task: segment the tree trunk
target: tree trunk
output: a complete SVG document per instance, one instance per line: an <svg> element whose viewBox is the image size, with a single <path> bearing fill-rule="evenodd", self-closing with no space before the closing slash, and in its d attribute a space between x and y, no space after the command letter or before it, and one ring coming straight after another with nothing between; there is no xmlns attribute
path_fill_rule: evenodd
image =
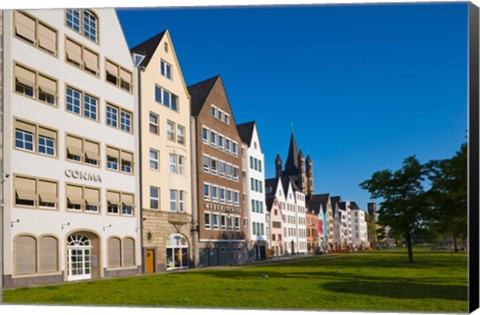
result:
<svg viewBox="0 0 480 315"><path fill-rule="evenodd" d="M454 252L456 253L458 252L457 239L455 233L454 232L452 236L453 236Z"/></svg>
<svg viewBox="0 0 480 315"><path fill-rule="evenodd" d="M406 244L407 242L408 258L409 262L411 263L415 262L413 261L413 257L412 242L411 233L409 232L405 234Z"/></svg>

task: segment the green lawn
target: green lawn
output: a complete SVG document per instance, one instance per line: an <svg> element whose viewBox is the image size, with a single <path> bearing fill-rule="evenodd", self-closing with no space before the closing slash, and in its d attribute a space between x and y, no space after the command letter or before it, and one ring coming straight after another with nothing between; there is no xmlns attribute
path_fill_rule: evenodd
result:
<svg viewBox="0 0 480 315"><path fill-rule="evenodd" d="M191 271L152 275L110 280L105 280L9 290L3 291L3 303L12 304L103 305L202 307L273 309L361 310L404 311L467 312L467 255L463 253L450 253L419 250L414 253L415 264L408 264L405 251L375 252L318 256L268 264L242 267L227 267L219 269L199 269Z"/></svg>

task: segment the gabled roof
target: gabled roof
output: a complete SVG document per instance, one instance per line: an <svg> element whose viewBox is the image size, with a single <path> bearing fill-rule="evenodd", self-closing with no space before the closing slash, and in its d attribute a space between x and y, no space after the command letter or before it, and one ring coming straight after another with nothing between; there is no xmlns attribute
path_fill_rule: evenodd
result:
<svg viewBox="0 0 480 315"><path fill-rule="evenodd" d="M195 84L188 86L188 91L191 97L191 115L196 116L199 114L207 98L214 86L217 81L222 79L219 75L213 77Z"/></svg>
<svg viewBox="0 0 480 315"><path fill-rule="evenodd" d="M335 212L336 208L336 207L340 201L341 197L339 196L335 196L330 198L332 206L333 212Z"/></svg>
<svg viewBox="0 0 480 315"><path fill-rule="evenodd" d="M138 54L146 56L138 66L141 67L146 67L150 61L156 50L156 49L166 33L167 33L167 30L165 30L158 34L130 49L131 53L135 53Z"/></svg>
<svg viewBox="0 0 480 315"><path fill-rule="evenodd" d="M287 175L297 174L299 171L298 150L294 135L294 133L292 132L290 141L288 154L286 164L285 162L285 167L284 174Z"/></svg>
<svg viewBox="0 0 480 315"><path fill-rule="evenodd" d="M270 193L266 193L267 196L275 196L277 188L278 182L279 182L278 178L272 178L270 179L266 179L265 182L265 189L266 191L270 190L271 191Z"/></svg>
<svg viewBox="0 0 480 315"><path fill-rule="evenodd" d="M274 201L276 197L273 195L267 195L265 201L266 199L266 207L267 211L269 211L270 212L272 208L273 204Z"/></svg>
<svg viewBox="0 0 480 315"><path fill-rule="evenodd" d="M249 146L250 146L252 137L256 122L255 121L251 121L251 122L244 123L242 124L238 124L237 127L241 140Z"/></svg>
<svg viewBox="0 0 480 315"><path fill-rule="evenodd" d="M307 200L307 204L311 209L315 211L315 214L318 214L321 205L325 213L327 209L328 200L330 197L328 193L326 194L319 194L313 195Z"/></svg>

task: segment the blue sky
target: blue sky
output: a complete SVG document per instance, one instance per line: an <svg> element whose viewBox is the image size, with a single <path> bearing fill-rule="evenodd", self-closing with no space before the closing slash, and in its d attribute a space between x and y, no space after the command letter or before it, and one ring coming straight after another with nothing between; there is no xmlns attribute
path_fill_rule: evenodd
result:
<svg viewBox="0 0 480 315"><path fill-rule="evenodd" d="M265 158L266 177L274 177L274 161L278 152L286 162L292 122L298 147L313 160L316 192L342 196L343 200L355 201L365 210L369 201L369 193L358 187L377 170L400 168L404 158L414 154L421 162L452 157L465 140L467 125L468 3L405 4L236 7L179 9L167 8L121 9L117 12L130 48L164 30L169 29L186 83L190 85L218 74L222 76L237 123L257 120Z"/></svg>

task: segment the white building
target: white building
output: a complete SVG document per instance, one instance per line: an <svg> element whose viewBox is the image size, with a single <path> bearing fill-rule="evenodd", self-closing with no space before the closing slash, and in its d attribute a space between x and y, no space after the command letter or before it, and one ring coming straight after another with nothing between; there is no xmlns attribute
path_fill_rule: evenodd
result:
<svg viewBox="0 0 480 315"><path fill-rule="evenodd" d="M267 189L266 187L267 194L274 194L277 198L281 206L281 209L285 218L284 225L284 247L285 253L292 254L303 254L307 253L306 213L305 200L305 195L300 191L289 177L279 177L281 178L270 179L266 181Z"/></svg>
<svg viewBox="0 0 480 315"><path fill-rule="evenodd" d="M246 169L246 190L248 190L246 205L248 210L248 216L249 228L247 234L251 256L254 260L266 259L267 241L267 230L265 192L265 181L264 158L258 133L257 127L255 122L247 122L249 123L238 124L237 128L243 143L248 147L246 153L247 164L243 164Z"/></svg>
<svg viewBox="0 0 480 315"><path fill-rule="evenodd" d="M64 9L51 10L3 11L3 69L1 73L3 84L2 114L3 144L3 248L5 253L2 272L5 287L11 287L118 276L138 273L141 265L140 248L140 217L138 212L136 136L134 94L132 82L133 63L114 9Z"/></svg>

